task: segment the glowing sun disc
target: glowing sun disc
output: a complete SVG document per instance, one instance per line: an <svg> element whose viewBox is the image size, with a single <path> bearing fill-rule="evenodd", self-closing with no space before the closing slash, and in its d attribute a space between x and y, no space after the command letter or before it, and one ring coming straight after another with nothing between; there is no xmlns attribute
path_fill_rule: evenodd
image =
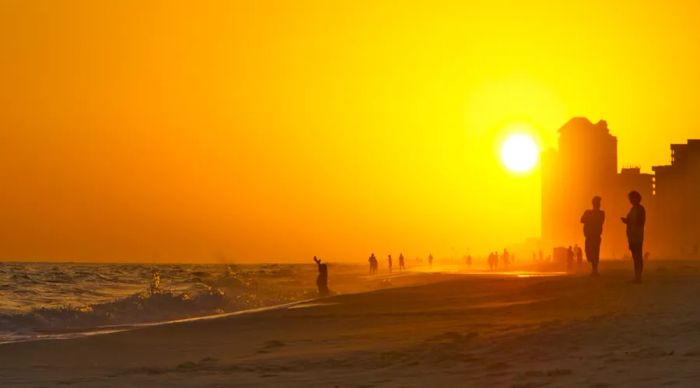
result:
<svg viewBox="0 0 700 388"><path fill-rule="evenodd" d="M502 162L508 170L517 173L522 173L527 172L533 169L537 163L539 151L536 143L531 137L525 134L512 134L503 143L501 147L501 158Z"/></svg>

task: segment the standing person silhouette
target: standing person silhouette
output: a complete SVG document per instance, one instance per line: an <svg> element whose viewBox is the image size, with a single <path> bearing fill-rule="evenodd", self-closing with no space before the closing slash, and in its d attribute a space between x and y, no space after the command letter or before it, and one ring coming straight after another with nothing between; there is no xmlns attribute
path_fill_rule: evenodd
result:
<svg viewBox="0 0 700 388"><path fill-rule="evenodd" d="M636 191L632 191L628 194L628 198L632 206L627 216L621 218L622 222L626 224L626 232L628 240L628 245L633 257L635 274L634 283L641 283L641 279L643 270L643 251L644 229L646 217L646 213L645 209L641 204L642 197L640 193Z"/></svg>
<svg viewBox="0 0 700 388"><path fill-rule="evenodd" d="M405 266L405 260L403 255L402 252L399 256L399 267L400 271L405 271L406 267Z"/></svg>
<svg viewBox="0 0 700 388"><path fill-rule="evenodd" d="M605 216L605 212L600 209L601 205L601 197L595 196L592 200L592 204L593 208L585 211L581 218L581 223L583 223L583 229L585 240L585 251L587 259L591 264L592 268L591 277L599 276L598 267L600 254L601 238Z"/></svg>
<svg viewBox="0 0 700 388"><path fill-rule="evenodd" d="M569 246L567 252L566 268L568 273L571 273L573 269L574 257L574 252L572 246Z"/></svg>
<svg viewBox="0 0 700 388"><path fill-rule="evenodd" d="M373 252L369 258L370 272L371 274L376 273L378 265L378 262Z"/></svg>
<svg viewBox="0 0 700 388"><path fill-rule="evenodd" d="M314 256L313 260L315 261L318 267L318 275L316 280L318 292L321 297L327 296L331 293L328 288L328 272L327 265L321 262L321 260L315 256Z"/></svg>
<svg viewBox="0 0 700 388"><path fill-rule="evenodd" d="M578 272L580 272L583 264L583 252L581 248L576 244L574 247L574 251L576 259L577 271Z"/></svg>
<svg viewBox="0 0 700 388"><path fill-rule="evenodd" d="M431 265L432 267L433 262L433 258L432 254L429 254L428 259L430 267Z"/></svg>
<svg viewBox="0 0 700 388"><path fill-rule="evenodd" d="M388 268L390 273L392 272L393 264L391 255L388 255Z"/></svg>

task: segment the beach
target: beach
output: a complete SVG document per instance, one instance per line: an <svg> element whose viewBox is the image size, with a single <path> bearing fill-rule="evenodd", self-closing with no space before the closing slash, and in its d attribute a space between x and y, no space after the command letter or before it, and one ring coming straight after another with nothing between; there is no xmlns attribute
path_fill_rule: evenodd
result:
<svg viewBox="0 0 700 388"><path fill-rule="evenodd" d="M700 373L700 313L695 300L700 291L700 263L688 261L648 262L643 285L629 284L632 275L631 262L602 262L602 277L592 279L584 274L565 276L519 276L511 274L474 275L450 273L411 273L396 276L391 287L371 291L345 294L282 306L212 318L151 326L79 338L30 341L0 345L0 386L187 386L402 387L439 386L492 386L517 387L562 386L608 387L617 386L696 386Z"/></svg>

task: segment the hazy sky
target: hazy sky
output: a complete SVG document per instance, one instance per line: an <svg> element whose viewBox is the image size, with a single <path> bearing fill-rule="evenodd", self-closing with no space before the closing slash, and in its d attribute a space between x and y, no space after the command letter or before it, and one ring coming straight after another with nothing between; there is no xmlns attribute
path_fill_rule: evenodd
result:
<svg viewBox="0 0 700 388"><path fill-rule="evenodd" d="M158 261L309 260L314 254L332 260L365 260L369 253L446 256L501 248L503 244L539 235L539 172L518 177L504 170L497 156L498 145L514 126L529 127L542 147L555 145L557 129L572 115L606 120L619 140L620 165L640 165L644 170L669 161L669 143L700 136L697 109L700 98L700 5L644 1L530 2L496 1L256 1L0 0L0 259Z"/></svg>

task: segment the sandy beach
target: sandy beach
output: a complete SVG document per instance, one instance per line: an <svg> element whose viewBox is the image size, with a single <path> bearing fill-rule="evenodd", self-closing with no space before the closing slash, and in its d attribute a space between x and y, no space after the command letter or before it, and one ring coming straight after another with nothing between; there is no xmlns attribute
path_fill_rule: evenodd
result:
<svg viewBox="0 0 700 388"><path fill-rule="evenodd" d="M417 273L402 276L396 287L363 293L340 295L291 306L212 319L147 327L123 332L66 340L48 340L0 345L0 386L278 386L319 387L492 386L517 387L562 386L606 387L611 386L696 386L700 373L700 312L695 301L700 291L700 264L689 262L658 262L649 263L644 285L630 285L631 263L604 262L602 277L572 276L531 277Z"/></svg>

